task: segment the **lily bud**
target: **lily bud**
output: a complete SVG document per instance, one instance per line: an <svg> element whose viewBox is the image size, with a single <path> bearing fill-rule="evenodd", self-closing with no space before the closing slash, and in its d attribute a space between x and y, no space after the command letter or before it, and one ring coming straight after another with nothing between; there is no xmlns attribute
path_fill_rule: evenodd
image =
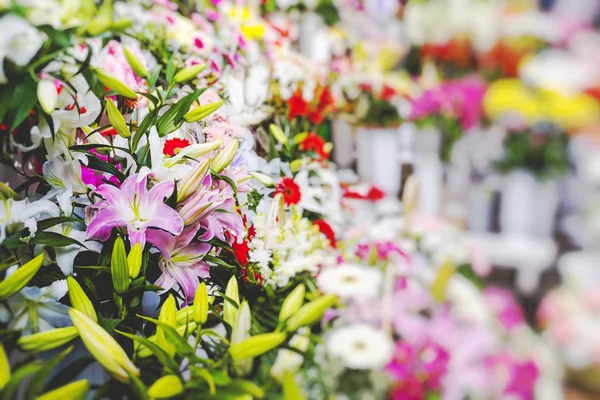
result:
<svg viewBox="0 0 600 400"><path fill-rule="evenodd" d="M240 343L234 344L229 348L229 352L234 361L241 360L258 356L267 352L278 346L284 342L286 338L286 334L282 332L275 332L271 333L261 334L246 339Z"/></svg>
<svg viewBox="0 0 600 400"><path fill-rule="evenodd" d="M128 290L130 280L128 273L127 257L124 243L121 237L118 237L115 241L111 258L111 267L112 281L115 292L119 294L123 293Z"/></svg>
<svg viewBox="0 0 600 400"><path fill-rule="evenodd" d="M304 400L305 398L304 394L301 389L296 382L292 373L287 373L283 379L283 400Z"/></svg>
<svg viewBox="0 0 600 400"><path fill-rule="evenodd" d="M274 187L275 185L274 181L272 178L265 174L258 172L251 172L250 175L252 177L258 181L262 184L267 187Z"/></svg>
<svg viewBox="0 0 600 400"><path fill-rule="evenodd" d="M206 68L206 64L197 64L192 66L184 68L176 73L174 77L175 82L182 83L190 80L196 78L198 74Z"/></svg>
<svg viewBox="0 0 600 400"><path fill-rule="evenodd" d="M186 324L192 321L193 321L194 310L193 307L189 306L181 309L176 312L176 325L178 326L184 324Z"/></svg>
<svg viewBox="0 0 600 400"><path fill-rule="evenodd" d="M247 380L238 379L231 381L228 387L233 389L237 392L243 392L246 394L250 395L252 399L260 399L264 398L265 394L263 389L251 381Z"/></svg>
<svg viewBox="0 0 600 400"><path fill-rule="evenodd" d="M11 373L9 361L4 348L0 342L0 390L2 390L6 384L11 378Z"/></svg>
<svg viewBox="0 0 600 400"><path fill-rule="evenodd" d="M42 265L44 258L44 251L42 253L30 261L20 267L13 273L0 282L0 302L7 299L21 290L36 274Z"/></svg>
<svg viewBox="0 0 600 400"><path fill-rule="evenodd" d="M311 325L320 320L325 311L332 306L337 301L337 297L334 295L324 295L302 306L287 322L287 331L294 331L303 326Z"/></svg>
<svg viewBox="0 0 600 400"><path fill-rule="evenodd" d="M208 314L208 298L206 286L205 282L201 282L199 286L196 291L194 300L193 309L193 319L197 324L202 325L206 322Z"/></svg>
<svg viewBox="0 0 600 400"><path fill-rule="evenodd" d="M62 400L66 399L73 400L81 400L85 399L88 392L90 388L89 382L84 379L67 384L60 387L44 394L36 398L36 400Z"/></svg>
<svg viewBox="0 0 600 400"><path fill-rule="evenodd" d="M225 299L223 306L223 318L225 322L231 326L233 326L237 315L237 307L232 304L229 300L235 302L238 306L240 303L238 285L236 278L232 276L229 281L226 288L225 295L228 299Z"/></svg>
<svg viewBox="0 0 600 400"><path fill-rule="evenodd" d="M305 358L300 354L298 352L286 349L282 349L278 351L277 357L270 371L271 376L278 381L282 381L285 374L288 373L295 373L301 366ZM300 352L304 352L307 350L310 343L309 337L310 331L308 328L301 328L299 333L293 336L288 343L291 348L294 348Z"/></svg>
<svg viewBox="0 0 600 400"><path fill-rule="evenodd" d="M201 187L208 171L210 164L210 159L206 159L196 164L196 165L191 171L182 178L179 182L177 193L177 203L181 202L185 200L189 197Z"/></svg>
<svg viewBox="0 0 600 400"><path fill-rule="evenodd" d="M333 143L329 142L327 142L323 147L323 151L328 154L332 151L334 146Z"/></svg>
<svg viewBox="0 0 600 400"><path fill-rule="evenodd" d="M180 151L174 156L164 160L164 165L169 168L173 167L175 165L180 162L183 158L187 157L196 159L217 149L222 145L222 140L216 140L210 142L194 144L184 148Z"/></svg>
<svg viewBox="0 0 600 400"><path fill-rule="evenodd" d="M286 297L282 305L279 316L279 321L282 322L286 320L292 316L295 312L299 310L302 305L304 301L305 293L305 286L302 284L300 284Z"/></svg>
<svg viewBox="0 0 600 400"><path fill-rule="evenodd" d="M171 327L175 328L177 327L176 318L176 305L175 298L171 295L169 295L166 300L163 304L160 311L158 320L161 322L166 324ZM157 343L166 350L169 354L173 355L175 352L175 346L167 340L163 330L159 325L156 331Z"/></svg>
<svg viewBox="0 0 600 400"><path fill-rule="evenodd" d="M177 322L177 327L175 328L178 334L183 337L184 335L193 332L197 328L197 324L190 320L186 325L185 322L187 320L183 320L181 323ZM134 344L134 346L137 346L136 349L137 356L141 358L145 358L152 355L152 351L146 347L138 344ZM152 335L147 339L154 343L158 343L158 339L157 335ZM179 316L176 317L179 318Z"/></svg>
<svg viewBox="0 0 600 400"><path fill-rule="evenodd" d="M47 114L51 114L55 109L56 105L58 101L58 92L55 85L53 81L47 80L42 80L38 83L37 90L37 97L40 104L43 110Z"/></svg>
<svg viewBox="0 0 600 400"><path fill-rule="evenodd" d="M131 249L131 250L127 257L127 262L129 277L134 280L139 274L141 269L142 261L143 249L141 243L136 243Z"/></svg>
<svg viewBox="0 0 600 400"><path fill-rule="evenodd" d="M6 199L8 198L17 200L18 198L19 200L19 195L9 186L5 183L4 182L0 182L0 199Z"/></svg>
<svg viewBox="0 0 600 400"><path fill-rule="evenodd" d="M72 307L84 313L95 322L97 322L97 315L93 305L88 297L85 293L80 285L74 277L68 275L67 280L68 292Z"/></svg>
<svg viewBox="0 0 600 400"><path fill-rule="evenodd" d="M98 36L109 29L111 25L111 19L105 16L100 16L102 17L95 18L89 23L86 29L89 35L94 36Z"/></svg>
<svg viewBox="0 0 600 400"><path fill-rule="evenodd" d="M280 127L274 124L272 124L268 127L270 132L279 143L284 145L288 143L288 138Z"/></svg>
<svg viewBox="0 0 600 400"><path fill-rule="evenodd" d="M233 326L230 344L234 345L242 342L250 337L251 317L250 309L247 301L243 301L238 310L235 322ZM252 357L239 360L234 360L234 366L233 364L234 371L237 376L244 376L250 374L252 367Z"/></svg>
<svg viewBox="0 0 600 400"><path fill-rule="evenodd" d="M418 180L414 174L408 177L405 183L405 187L404 192L402 198L402 203L404 215L408 216L411 215L416 208L419 201L420 193L420 185Z"/></svg>
<svg viewBox="0 0 600 400"><path fill-rule="evenodd" d="M303 133L296 134L293 139L293 141L295 144L299 144L301 143L307 138L308 134L307 132L303 132Z"/></svg>
<svg viewBox="0 0 600 400"><path fill-rule="evenodd" d="M128 86L126 84L115 77L100 69L96 69L94 70L97 75L99 81L105 86L119 94L130 99L135 100L137 99L138 95Z"/></svg>
<svg viewBox="0 0 600 400"><path fill-rule="evenodd" d="M184 120L189 123L198 121L203 119L211 114L220 108L224 104L223 100L211 103L201 106L195 108L184 115Z"/></svg>
<svg viewBox="0 0 600 400"><path fill-rule="evenodd" d="M123 47L124 54L127 61L136 75L142 78L148 78L148 70L144 65L127 47Z"/></svg>
<svg viewBox="0 0 600 400"><path fill-rule="evenodd" d="M129 374L139 376L139 369L134 365L125 352L112 336L99 325L83 313L73 308L69 309L69 315L73 323L80 335L85 346L95 359L117 379L123 382L129 382Z"/></svg>
<svg viewBox="0 0 600 400"><path fill-rule="evenodd" d="M77 329L72 326L68 327L58 328L20 337L17 342L20 347L25 351L32 352L40 352L50 350L61 346L73 340L79 336Z"/></svg>
<svg viewBox="0 0 600 400"><path fill-rule="evenodd" d="M110 123L120 136L124 138L128 138L131 136L131 132L123 116L120 112L117 107L109 98L106 102L106 107L108 118Z"/></svg>
<svg viewBox="0 0 600 400"><path fill-rule="evenodd" d="M434 281L431 286L430 290L435 300L439 302L443 302L446 297L446 289L449 281L454 274L456 270L454 266L450 261L446 261L439 269Z"/></svg>
<svg viewBox="0 0 600 400"><path fill-rule="evenodd" d="M173 375L167 375L160 378L149 388L147 393L150 398L161 399L173 397L183 392L183 385L181 381L177 376Z"/></svg>
<svg viewBox="0 0 600 400"><path fill-rule="evenodd" d="M296 172L301 168L304 162L303 159L295 159L297 160L293 160L290 164L290 170L295 173Z"/></svg>
<svg viewBox="0 0 600 400"><path fill-rule="evenodd" d="M116 31L121 31L132 26L133 24L133 20L129 18L122 18L112 22L110 26L111 30Z"/></svg>
<svg viewBox="0 0 600 400"><path fill-rule="evenodd" d="M232 139L227 146L214 157L211 164L211 168L212 172L218 174L228 166L232 162L239 145L239 141L236 139Z"/></svg>

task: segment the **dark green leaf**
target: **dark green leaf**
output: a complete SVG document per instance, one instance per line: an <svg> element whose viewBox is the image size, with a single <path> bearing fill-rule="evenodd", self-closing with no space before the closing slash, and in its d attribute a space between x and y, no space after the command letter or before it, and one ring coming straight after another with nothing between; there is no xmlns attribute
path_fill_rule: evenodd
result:
<svg viewBox="0 0 600 400"><path fill-rule="evenodd" d="M114 331L118 333L133 340L146 347L156 356L158 360L164 367L168 369L174 374L179 375L179 369L178 365L175 360L158 345L143 337L136 335L116 330Z"/></svg>
<svg viewBox="0 0 600 400"><path fill-rule="evenodd" d="M109 173L117 177L121 182L125 180L125 175L120 171L113 165L101 160L93 154L89 153L87 154L88 160L88 167L96 170Z"/></svg>
<svg viewBox="0 0 600 400"><path fill-rule="evenodd" d="M55 217L42 220L37 223L37 225L38 231L42 231L49 228L62 223L75 222L83 222L79 219L74 217L68 217L65 216L61 217Z"/></svg>

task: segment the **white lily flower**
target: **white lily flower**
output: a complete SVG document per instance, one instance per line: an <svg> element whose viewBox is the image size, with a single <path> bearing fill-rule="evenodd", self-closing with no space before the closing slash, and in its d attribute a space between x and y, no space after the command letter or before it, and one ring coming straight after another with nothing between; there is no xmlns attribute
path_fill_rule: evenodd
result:
<svg viewBox="0 0 600 400"><path fill-rule="evenodd" d="M34 236L37 230L36 216L44 214L54 217L59 216L59 209L55 204L47 200L39 200L31 202L28 200L0 199L0 243L3 243L6 238L7 234L26 227L30 230L30 235L22 240L27 240Z"/></svg>
<svg viewBox="0 0 600 400"><path fill-rule="evenodd" d="M76 240L84 246L73 244L62 247L55 247L54 250L56 254L56 263L64 275L68 276L73 274L73 267L75 258L79 252L87 250L95 251L99 253L103 246L98 242L91 240L87 240L87 236L85 230L78 230L70 223L66 223L64 224L56 225L48 229L49 231L61 234L72 239Z"/></svg>
<svg viewBox="0 0 600 400"><path fill-rule="evenodd" d="M47 181L53 188L45 197L47 199L52 198L55 196L61 208L66 215L71 215L73 210L72 201L73 194L81 194L86 193L88 189L82 180L81 162L77 159L66 161L58 157L46 162L43 166L43 173Z"/></svg>
<svg viewBox="0 0 600 400"><path fill-rule="evenodd" d="M5 305L0 305L0 321L7 323L9 329L23 330L23 333L28 333L45 331L57 327L63 327L72 325L68 313L68 307L58 302L67 292L67 287L66 280L59 280L46 287L25 287L16 295L9 298ZM16 271L16 266L9 268L8 274Z"/></svg>
<svg viewBox="0 0 600 400"><path fill-rule="evenodd" d="M3 32L0 36L0 83L6 83L7 79L2 66L5 58L22 67L27 65L39 50L43 44L47 37L44 33L39 31L26 20L14 15L10 14L0 18L0 32Z"/></svg>

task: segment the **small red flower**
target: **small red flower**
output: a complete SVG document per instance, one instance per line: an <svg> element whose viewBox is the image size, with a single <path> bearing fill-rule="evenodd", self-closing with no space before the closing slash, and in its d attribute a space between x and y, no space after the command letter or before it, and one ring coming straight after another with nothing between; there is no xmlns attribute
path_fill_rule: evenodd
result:
<svg viewBox="0 0 600 400"><path fill-rule="evenodd" d="M366 193L362 193L348 188L344 188L344 192L343 195L345 198L356 199L372 201L377 201L382 199L386 196L384 192L375 186L371 186Z"/></svg>
<svg viewBox="0 0 600 400"><path fill-rule="evenodd" d="M163 155L173 156L175 155L184 148L190 145L190 142L186 139L173 138L166 141L163 148Z"/></svg>
<svg viewBox="0 0 600 400"><path fill-rule="evenodd" d="M326 159L329 157L329 153L325 149L326 141L319 135L312 133L308 133L306 137L299 145L300 150L302 151L315 153L320 159Z"/></svg>
<svg viewBox="0 0 600 400"><path fill-rule="evenodd" d="M303 98L302 93L298 88L293 94L291 98L287 101L287 105L289 109L288 114L288 118L291 119L298 117L305 117L308 113L308 104Z"/></svg>
<svg viewBox="0 0 600 400"><path fill-rule="evenodd" d="M103 137L107 137L119 135L115 128L110 127L101 131L100 133Z"/></svg>
<svg viewBox="0 0 600 400"><path fill-rule="evenodd" d="M293 179L288 177L283 177L280 182L276 185L275 189L274 194L282 194L284 201L286 205L296 204L300 202L301 196L301 192L299 187Z"/></svg>
<svg viewBox="0 0 600 400"><path fill-rule="evenodd" d="M241 265L245 267L248 263L248 257L250 249L249 245L247 240L243 240L243 242L241 243L237 243L237 240L233 240L232 247L236 258L240 263Z"/></svg>
<svg viewBox="0 0 600 400"><path fill-rule="evenodd" d="M396 95L396 91L391 87L387 85L384 85L381 91L380 95L381 99L385 101L389 101Z"/></svg>
<svg viewBox="0 0 600 400"><path fill-rule="evenodd" d="M319 231L328 239L331 246L335 248L336 244L335 233L332 228L325 220L320 219L315 221L314 220L313 224L318 227Z"/></svg>

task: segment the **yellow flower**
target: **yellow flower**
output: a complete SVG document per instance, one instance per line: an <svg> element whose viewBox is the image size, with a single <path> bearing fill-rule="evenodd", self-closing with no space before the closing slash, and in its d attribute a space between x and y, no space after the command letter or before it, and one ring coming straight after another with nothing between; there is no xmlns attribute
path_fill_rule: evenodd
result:
<svg viewBox="0 0 600 400"><path fill-rule="evenodd" d="M491 118L496 119L508 113L516 113L520 115L529 123L534 123L542 120L544 116L542 105L538 97L532 91L525 87L521 81L517 79L505 79L494 82L490 85L485 95L483 103L485 111Z"/></svg>
<svg viewBox="0 0 600 400"><path fill-rule="evenodd" d="M600 110L596 100L590 96L582 93L572 96L567 96L557 92L551 91L542 91L541 96L542 102L547 119L563 127L568 130L592 126L599 122Z"/></svg>

